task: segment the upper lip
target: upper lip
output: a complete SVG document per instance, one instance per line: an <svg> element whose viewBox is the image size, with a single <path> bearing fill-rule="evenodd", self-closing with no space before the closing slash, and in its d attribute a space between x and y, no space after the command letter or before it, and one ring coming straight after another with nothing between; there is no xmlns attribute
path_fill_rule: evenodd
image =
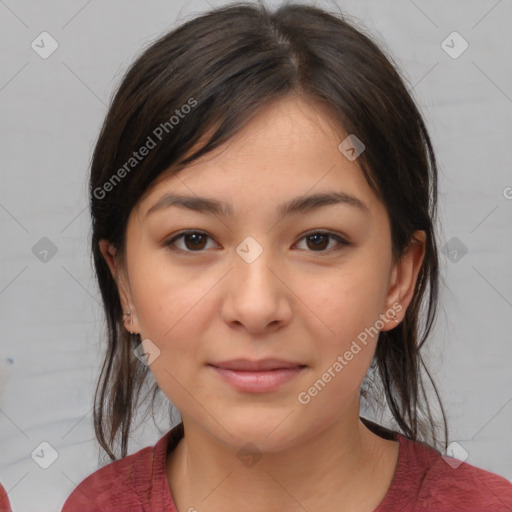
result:
<svg viewBox="0 0 512 512"><path fill-rule="evenodd" d="M292 368L306 366L306 365L300 363L277 359L250 360L246 359L237 359L233 360L210 363L213 366L226 369L244 371L261 371L285 368Z"/></svg>

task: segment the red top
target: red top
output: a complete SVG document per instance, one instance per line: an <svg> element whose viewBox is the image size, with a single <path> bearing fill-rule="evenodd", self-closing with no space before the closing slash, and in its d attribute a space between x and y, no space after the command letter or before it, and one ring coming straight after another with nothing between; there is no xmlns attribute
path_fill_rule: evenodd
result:
<svg viewBox="0 0 512 512"><path fill-rule="evenodd" d="M448 459L452 464L447 463L441 454L424 444L412 441L397 433L392 438L399 441L399 457L394 477L386 495L375 512L512 512L512 484L505 478L466 463L461 463L456 459ZM166 477L166 457L183 436L183 424L180 423L159 440L155 447L146 447L138 452L104 466L82 481L65 502L62 512L118 512L122 511L139 512L177 512Z"/></svg>
<svg viewBox="0 0 512 512"><path fill-rule="evenodd" d="M6 492L3 486L0 483L0 512L11 512L11 509L8 497Z"/></svg>

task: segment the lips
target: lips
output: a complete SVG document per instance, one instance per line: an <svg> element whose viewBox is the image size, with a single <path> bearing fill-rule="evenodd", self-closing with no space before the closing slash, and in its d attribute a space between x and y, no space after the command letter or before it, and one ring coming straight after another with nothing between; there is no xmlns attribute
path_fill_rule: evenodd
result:
<svg viewBox="0 0 512 512"><path fill-rule="evenodd" d="M266 393L275 391L294 379L305 371L306 365L300 363L278 359L251 360L243 359L235 359L237 360L222 361L207 365L227 384L239 392L248 393Z"/></svg>
<svg viewBox="0 0 512 512"><path fill-rule="evenodd" d="M249 371L253 372L264 371L268 371L282 369L299 368L307 366L300 363L277 359L252 360L242 359L235 359L237 360L223 361L209 364L218 368L236 371Z"/></svg>

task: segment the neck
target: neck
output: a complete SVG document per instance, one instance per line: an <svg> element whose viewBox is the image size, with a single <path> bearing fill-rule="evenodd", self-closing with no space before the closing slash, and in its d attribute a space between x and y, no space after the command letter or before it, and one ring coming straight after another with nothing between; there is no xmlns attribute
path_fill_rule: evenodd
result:
<svg viewBox="0 0 512 512"><path fill-rule="evenodd" d="M380 438L367 429L359 419L357 407L356 414L345 414L331 425L284 450L254 455L246 452L244 457L239 448L228 446L218 441L194 422L184 417L185 436L169 456L167 463L167 475L172 494L179 510L209 512L228 512L237 510L295 512L307 510L344 510L373 511L384 497L391 483L398 456L398 443Z"/></svg>

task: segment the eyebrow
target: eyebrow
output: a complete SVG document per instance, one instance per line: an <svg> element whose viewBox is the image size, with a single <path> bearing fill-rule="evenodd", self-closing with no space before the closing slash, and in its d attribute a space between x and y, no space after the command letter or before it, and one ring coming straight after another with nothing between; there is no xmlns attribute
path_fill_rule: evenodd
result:
<svg viewBox="0 0 512 512"><path fill-rule="evenodd" d="M279 205L277 211L280 218L299 213L304 214L327 206L340 204L354 207L364 213L369 213L369 208L359 199L353 196L343 192L327 192L325 193L318 193L294 198ZM233 217L234 213L232 205L212 198L193 196L187 196L170 193L166 193L153 204L148 210L145 215L146 217L152 213L171 207L176 207L205 214L209 213L220 216L227 217Z"/></svg>

